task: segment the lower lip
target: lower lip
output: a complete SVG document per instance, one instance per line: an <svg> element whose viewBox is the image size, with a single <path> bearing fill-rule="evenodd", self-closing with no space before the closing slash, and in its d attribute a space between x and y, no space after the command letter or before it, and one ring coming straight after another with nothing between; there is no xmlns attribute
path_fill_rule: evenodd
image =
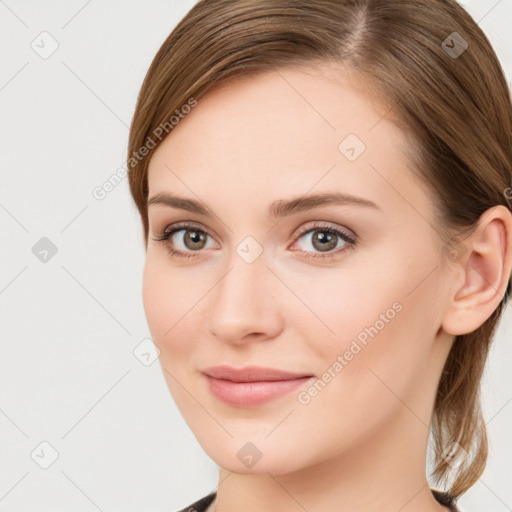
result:
<svg viewBox="0 0 512 512"><path fill-rule="evenodd" d="M215 397L231 406L246 407L257 406L287 394L314 378L310 377L278 381L234 382L226 380L218 379L206 376L210 390Z"/></svg>

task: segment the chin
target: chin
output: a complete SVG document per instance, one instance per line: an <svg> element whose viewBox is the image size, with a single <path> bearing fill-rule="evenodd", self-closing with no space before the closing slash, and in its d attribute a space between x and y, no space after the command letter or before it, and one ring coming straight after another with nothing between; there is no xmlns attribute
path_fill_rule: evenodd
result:
<svg viewBox="0 0 512 512"><path fill-rule="evenodd" d="M308 464L308 461L294 458L293 454L305 455L294 445L284 446L281 440L276 437L275 441L271 439L260 439L258 437L245 434L238 436L231 431L230 432L234 437L222 441L212 442L212 437L208 438L207 444L201 443L202 448L213 461L221 468L239 474L265 474L269 473L274 475L285 474L295 471Z"/></svg>

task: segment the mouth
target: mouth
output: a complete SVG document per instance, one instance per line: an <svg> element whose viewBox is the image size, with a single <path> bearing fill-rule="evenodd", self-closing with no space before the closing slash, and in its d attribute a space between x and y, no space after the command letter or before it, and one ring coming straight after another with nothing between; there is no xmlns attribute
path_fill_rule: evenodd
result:
<svg viewBox="0 0 512 512"><path fill-rule="evenodd" d="M239 370L224 366L209 368L203 372L207 381L209 389L213 396L224 403L237 407L252 407L260 405L283 396L314 379L313 375L287 372L280 370L258 367L248 367Z"/></svg>

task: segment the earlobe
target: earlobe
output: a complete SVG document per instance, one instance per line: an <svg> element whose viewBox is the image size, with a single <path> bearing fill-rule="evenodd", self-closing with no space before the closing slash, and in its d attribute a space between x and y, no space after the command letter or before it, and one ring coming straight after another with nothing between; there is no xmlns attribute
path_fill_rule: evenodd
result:
<svg viewBox="0 0 512 512"><path fill-rule="evenodd" d="M481 216L477 229L463 242L467 249L463 257L455 264L462 267L463 273L463 282L461 286L459 278L451 290L453 296L449 301L442 325L443 329L450 334L455 335L467 334L479 328L493 313L503 298L509 282L512 266L512 214L506 207L499 205L488 210ZM459 267L457 275L461 276Z"/></svg>

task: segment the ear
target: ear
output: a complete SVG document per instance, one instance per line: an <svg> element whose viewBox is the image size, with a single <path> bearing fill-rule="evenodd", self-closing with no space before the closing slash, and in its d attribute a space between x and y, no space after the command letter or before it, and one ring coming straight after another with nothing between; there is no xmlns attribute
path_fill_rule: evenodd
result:
<svg viewBox="0 0 512 512"><path fill-rule="evenodd" d="M512 214L503 204L489 209L481 215L476 229L464 242L464 246L458 246L448 254L452 262L459 266L455 274L454 284L450 289L450 296L441 327L447 332L453 335L460 335L472 332L478 328L488 319L498 306L504 295L511 275L512 263ZM459 254L459 259L455 262L453 256Z"/></svg>

